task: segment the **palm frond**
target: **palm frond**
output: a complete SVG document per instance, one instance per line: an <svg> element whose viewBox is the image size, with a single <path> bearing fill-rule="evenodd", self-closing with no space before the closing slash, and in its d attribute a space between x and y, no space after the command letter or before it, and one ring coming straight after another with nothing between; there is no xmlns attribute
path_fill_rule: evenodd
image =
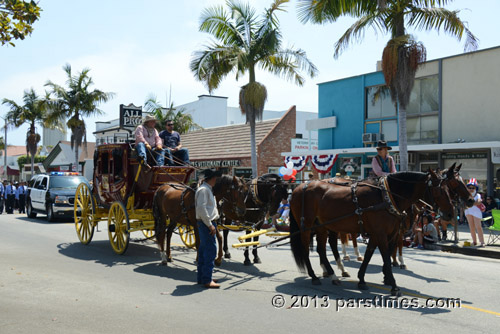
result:
<svg viewBox="0 0 500 334"><path fill-rule="evenodd" d="M362 17L351 26L341 37L335 44L334 51L334 58L338 58L339 55L346 49L353 39L361 40L364 35L365 28L369 27L373 27L376 33L378 29L382 32L387 32L387 27L385 23L385 19L388 14L387 10L381 11L377 10L374 12L369 14Z"/></svg>
<svg viewBox="0 0 500 334"><path fill-rule="evenodd" d="M240 50L231 46L214 45L206 46L206 50L194 52L190 64L190 68L198 80L203 82L209 91L210 93L219 86L221 81L232 71L241 67L237 63L245 59L241 56ZM242 65L241 68L246 67Z"/></svg>
<svg viewBox="0 0 500 334"><path fill-rule="evenodd" d="M287 80L293 80L297 85L302 86L305 80L300 74L300 71L305 71L310 77L314 77L317 75L318 71L316 67L307 57L306 52L300 49L290 49L281 50L270 57L263 58L260 64L261 68L266 70L276 75L281 76Z"/></svg>
<svg viewBox="0 0 500 334"><path fill-rule="evenodd" d="M408 24L420 30L431 30L435 29L439 30L443 29L444 32L455 37L460 41L465 33L465 43L464 50L469 51L477 49L478 45L478 41L477 37L473 35L466 25L458 16L459 11L451 11L444 8L420 8L413 6L406 12Z"/></svg>
<svg viewBox="0 0 500 334"><path fill-rule="evenodd" d="M243 37L247 49L249 49L254 38L255 28L255 9L251 7L249 3L244 4L243 2L236 0L227 0L226 3L231 11L231 17L235 22L235 26L238 31Z"/></svg>
<svg viewBox="0 0 500 334"><path fill-rule="evenodd" d="M203 10L200 20L200 24L199 31L206 32L212 35L223 44L238 45L242 46L245 45L244 37L229 20L229 15L224 10L222 6L215 6Z"/></svg>
<svg viewBox="0 0 500 334"><path fill-rule="evenodd" d="M373 12L377 9L378 1L370 0L325 0L321 1L315 0L299 0L298 3L297 8L299 20L303 23L311 22L314 23L318 23L335 22L340 16L350 16L357 17L366 15Z"/></svg>

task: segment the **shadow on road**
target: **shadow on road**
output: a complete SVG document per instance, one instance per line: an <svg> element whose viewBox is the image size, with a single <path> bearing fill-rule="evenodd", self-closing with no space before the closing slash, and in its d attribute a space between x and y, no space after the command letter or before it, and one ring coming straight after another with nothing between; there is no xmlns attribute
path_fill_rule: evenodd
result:
<svg viewBox="0 0 500 334"><path fill-rule="evenodd" d="M48 225L57 224L64 224L71 223L74 221L71 219L58 219L53 222L48 222L44 214L43 216L38 216L35 218L29 218L26 216L19 216L15 217L16 220L20 220L25 222L39 224L44 224Z"/></svg>
<svg viewBox="0 0 500 334"><path fill-rule="evenodd" d="M117 265L132 265L140 263L151 262L160 258L158 251L154 248L146 245L134 243L131 242L126 252L122 255L118 255L114 253L110 245L109 241L103 240L96 240L85 246L81 242L69 243L62 243L57 246L60 254L76 259L86 261L92 261L110 267Z"/></svg>

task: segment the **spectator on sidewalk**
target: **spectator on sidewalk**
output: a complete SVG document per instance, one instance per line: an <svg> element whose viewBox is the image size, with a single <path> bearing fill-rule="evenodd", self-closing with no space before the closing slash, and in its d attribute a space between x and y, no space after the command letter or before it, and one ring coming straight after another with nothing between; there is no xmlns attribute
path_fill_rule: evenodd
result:
<svg viewBox="0 0 500 334"><path fill-rule="evenodd" d="M471 178L468 183L467 186L469 192L475 201L474 205L471 207L466 209L465 212L469 226L471 235L473 241L473 245L477 246L476 231L479 238L480 247L484 247L484 237L481 222L482 217L482 213L479 207L482 202L481 196L478 192L479 189L477 181L475 178Z"/></svg>

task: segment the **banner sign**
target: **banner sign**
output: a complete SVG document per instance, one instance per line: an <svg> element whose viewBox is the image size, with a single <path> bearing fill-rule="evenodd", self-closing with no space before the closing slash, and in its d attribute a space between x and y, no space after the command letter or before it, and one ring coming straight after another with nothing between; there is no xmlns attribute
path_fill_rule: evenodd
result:
<svg viewBox="0 0 500 334"><path fill-rule="evenodd" d="M442 156L443 159L449 159L453 160L453 159L457 160L460 159L486 159L487 157L487 153L485 152L481 152L479 153L443 153Z"/></svg>
<svg viewBox="0 0 500 334"><path fill-rule="evenodd" d="M241 162L240 160L209 160L207 161L191 161L191 163L194 167L201 168L208 168L227 167L236 167L240 166Z"/></svg>
<svg viewBox="0 0 500 334"><path fill-rule="evenodd" d="M142 106L138 107L132 104L130 104L127 106L120 104L120 128L133 132L138 125L142 124Z"/></svg>
<svg viewBox="0 0 500 334"><path fill-rule="evenodd" d="M311 147L309 147L309 140L307 139L298 138L295 138L291 139L291 152L301 151L314 150L318 150L318 140L316 139L311 139Z"/></svg>

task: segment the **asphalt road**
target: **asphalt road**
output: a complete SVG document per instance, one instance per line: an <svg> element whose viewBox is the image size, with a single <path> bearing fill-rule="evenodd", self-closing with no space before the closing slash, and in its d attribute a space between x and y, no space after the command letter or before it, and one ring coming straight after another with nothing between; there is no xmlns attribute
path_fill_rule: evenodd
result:
<svg viewBox="0 0 500 334"><path fill-rule="evenodd" d="M322 286L312 286L310 279L298 271L287 246L261 250L262 265L243 266L243 251L232 249L233 257L216 270L214 277L220 278L221 290L207 290L196 284L195 252L182 247L178 236L174 236L173 263L160 267L158 250L152 242L132 242L123 256L112 253L104 222L88 247L79 243L73 223L47 223L44 218L29 219L24 215L4 215L0 216L0 333L150 333L162 331L169 333L259 333L263 332L284 333L332 332L359 333L363 331L411 333L420 332L491 333L498 325L500 318L498 283L500 260L413 249L406 250L407 270L395 269L395 277L403 292L399 307L374 307L371 300L389 296L389 288L382 285L381 258L375 253L366 277L371 290L359 292L354 278L343 278L341 287L332 285L329 279L322 279ZM428 298L460 298L461 308L438 308L422 307ZM345 265L354 277L360 262L351 261ZM321 274L318 258L313 253L312 262L317 274ZM131 239L140 239L143 234L134 232ZM275 295L275 304L285 303L284 307L273 307L272 302ZM230 233L232 242L236 242L237 233ZM272 239L263 237L264 242Z"/></svg>

